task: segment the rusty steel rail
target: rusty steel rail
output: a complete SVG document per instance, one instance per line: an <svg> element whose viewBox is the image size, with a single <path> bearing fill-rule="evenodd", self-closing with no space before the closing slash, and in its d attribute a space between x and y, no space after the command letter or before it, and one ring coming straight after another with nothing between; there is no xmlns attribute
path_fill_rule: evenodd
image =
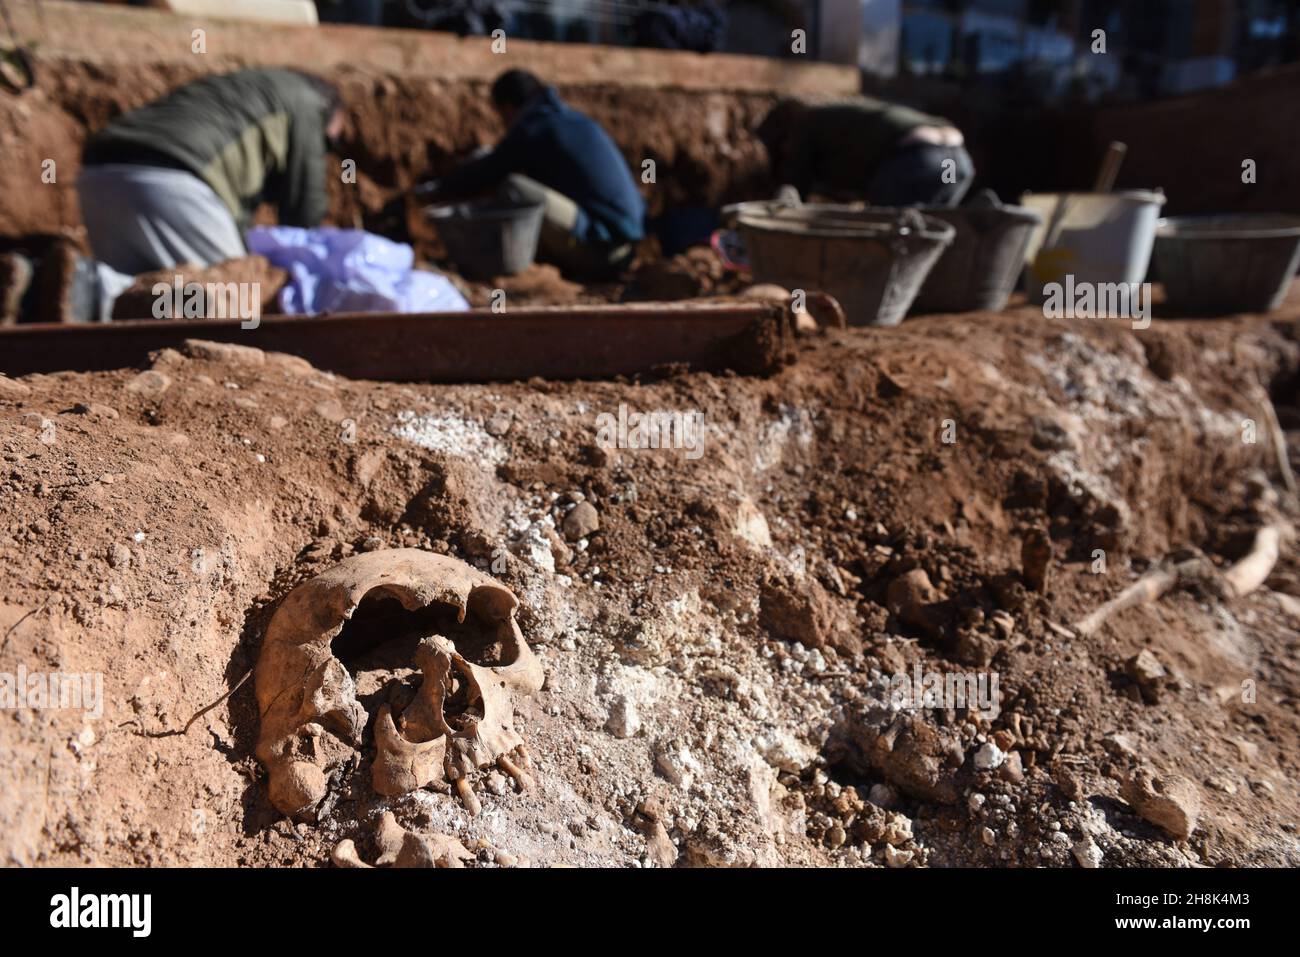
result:
<svg viewBox="0 0 1300 957"><path fill-rule="evenodd" d="M790 360L793 333L790 314L782 305L728 302L715 304L679 303L522 308L499 314L484 310L437 314L378 313L298 317L264 316L257 329L243 330L238 320L200 320L128 321L91 325L31 324L0 329L0 372L14 377L36 372L98 371L142 365L151 351L179 346L188 338L240 344L300 356L319 368L354 378L434 382L500 381L531 378L576 379L642 374L665 367L764 375Z"/></svg>

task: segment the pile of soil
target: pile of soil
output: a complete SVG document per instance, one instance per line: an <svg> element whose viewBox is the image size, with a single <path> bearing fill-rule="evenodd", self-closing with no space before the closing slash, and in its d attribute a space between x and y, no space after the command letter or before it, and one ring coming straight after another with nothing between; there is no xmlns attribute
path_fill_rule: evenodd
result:
<svg viewBox="0 0 1300 957"><path fill-rule="evenodd" d="M162 318L216 318L237 316L229 301L220 301L227 291L227 284L246 284L257 290L256 303L259 316L279 313L279 294L288 281L288 273L260 256L248 256L205 267L190 262L140 275L114 300L112 317L114 321ZM169 291L160 295L154 291L161 286ZM209 284L216 286L209 292Z"/></svg>
<svg viewBox="0 0 1300 957"><path fill-rule="evenodd" d="M258 349L195 343L116 372L0 378L0 673L101 673L103 711L0 710L8 782L0 796L0 859L13 864L325 865L343 838L373 861L375 829L387 809L409 830L458 836L479 866L812 864L868 866L1296 864L1300 570L1290 536L1266 587L1238 599L1206 585L1122 613L1091 637L1073 625L1167 554L1198 550L1219 567L1241 557L1261 523L1295 523L1296 503L1276 482L1257 383L1269 386L1295 462L1300 451L1300 295L1272 318L1160 323L1141 333L1111 322L1047 322L1036 309L911 320L897 329L832 331L804 340L798 362L769 379L691 373L634 381L437 386L351 381ZM254 749L259 723L249 672L271 613L292 587L357 551L409 546L454 556L486 570L519 596L521 628L546 668L543 690L518 702L516 724L532 753L534 789L519 793L495 770L476 775L477 817L445 788L382 799L371 790L367 762L339 779L318 821L290 822L271 807ZM683 449L608 447L597 416L620 408L703 415L702 441ZM894 678L919 672L997 675L999 695L991 708L898 708L887 693Z"/></svg>

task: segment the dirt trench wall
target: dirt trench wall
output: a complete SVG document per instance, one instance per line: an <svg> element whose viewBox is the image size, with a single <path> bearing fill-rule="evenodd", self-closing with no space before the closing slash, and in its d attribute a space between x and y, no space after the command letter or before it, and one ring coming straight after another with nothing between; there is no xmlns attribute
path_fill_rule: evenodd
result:
<svg viewBox="0 0 1300 957"><path fill-rule="evenodd" d="M424 32L351 27L307 28L196 21L159 12L48 2L39 16L31 3L14 6L19 36L36 44L37 87L20 95L0 92L0 150L7 159L7 189L0 191L0 237L74 230L81 224L74 182L83 140L120 112L137 107L200 75L254 65L283 65L315 70L340 84L351 118L339 160L356 160L356 185L335 176L331 215L338 225L386 226L379 213L397 191L426 176L444 172L472 149L493 142L502 131L485 95L492 78L508 67L524 67L557 84L565 98L606 125L638 175L645 160L654 160L654 182L642 185L652 216L671 205L716 205L766 188L766 155L751 131L779 95L794 92L847 92L857 87L856 72L842 67L733 56L702 56L671 52L508 41L505 54L492 54L488 40ZM201 30L205 53L194 53L194 30Z"/></svg>
<svg viewBox="0 0 1300 957"><path fill-rule="evenodd" d="M1300 212L1300 167L1293 161L1300 147L1300 65L1294 64L1242 78L1222 88L1140 103L1039 105L1036 91L1011 84L1005 89L970 88L946 79L904 76L892 81L869 81L871 94L894 99L949 118L963 129L977 169L977 188L992 188L1006 201L1016 200L1023 191L1090 190L1109 143L1115 139L1129 146L1117 183L1118 188L1162 188L1167 196L1166 214L1174 215L1236 211ZM1254 160L1254 182L1243 182L1243 161Z"/></svg>
<svg viewBox="0 0 1300 957"><path fill-rule="evenodd" d="M1129 107L1114 107L1098 111L1093 126L1094 152L1098 155L1110 139L1125 141L1130 148L1119 182L1120 187L1162 185L1169 197L1167 212L1176 214L1245 211L1300 213L1300 168L1295 161L1300 149L1300 65L1295 64L1243 79L1225 88ZM1253 175L1247 182L1243 162L1253 160Z"/></svg>

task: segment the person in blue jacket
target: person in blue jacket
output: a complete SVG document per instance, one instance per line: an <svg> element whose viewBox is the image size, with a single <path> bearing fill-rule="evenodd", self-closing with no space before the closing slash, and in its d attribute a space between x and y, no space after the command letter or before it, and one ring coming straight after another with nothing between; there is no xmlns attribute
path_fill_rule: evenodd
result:
<svg viewBox="0 0 1300 957"><path fill-rule="evenodd" d="M537 257L578 278L598 279L615 277L632 259L637 241L643 238L644 203L625 158L599 123L563 102L555 91L526 70L511 69L498 76L491 89L491 100L508 131L492 150L465 163L440 180L421 186L419 195L434 200L449 199L494 190L500 200L543 204L544 216Z"/></svg>

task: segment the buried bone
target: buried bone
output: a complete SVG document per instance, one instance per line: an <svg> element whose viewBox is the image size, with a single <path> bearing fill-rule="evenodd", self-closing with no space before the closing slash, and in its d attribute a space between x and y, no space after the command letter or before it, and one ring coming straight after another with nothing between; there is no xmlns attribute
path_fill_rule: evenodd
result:
<svg viewBox="0 0 1300 957"><path fill-rule="evenodd" d="M270 622L255 673L261 724L257 755L269 772L271 802L284 813L299 819L312 819L335 777L358 756L368 715L357 698L357 685L340 656L342 647L369 646L413 633L419 638L410 664L421 670L420 684L412 694L394 678L384 690L387 701L375 709L372 783L378 793L393 797L436 783L452 784L473 813L478 805L466 776L495 763L525 788L529 783L522 737L513 725L517 698L535 693L543 684L543 669L523 638L515 618L518 601L505 586L458 560L414 549L368 552L348 559L290 592ZM384 602L384 614L358 614L366 602L371 610ZM455 615L438 619L441 610Z"/></svg>
<svg viewBox="0 0 1300 957"><path fill-rule="evenodd" d="M403 714L400 728L385 705L376 726L376 755L371 782L378 793L394 797L438 780L452 781L467 806L476 813L478 806L465 778L471 771L497 763L525 789L530 781L509 757L523 746L523 738L513 729L514 694L532 694L540 685L540 668L534 658L525 668L487 668L473 664L459 654L452 643L437 635L423 639L414 655L424 677L418 692Z"/></svg>
<svg viewBox="0 0 1300 957"><path fill-rule="evenodd" d="M331 856L336 866L347 868L393 867L400 868L463 868L466 861L472 860L473 854L456 838L439 833L419 834L400 827L391 811L383 813L376 839L380 853L374 865L368 864L362 859L351 838L341 841L334 849Z"/></svg>

